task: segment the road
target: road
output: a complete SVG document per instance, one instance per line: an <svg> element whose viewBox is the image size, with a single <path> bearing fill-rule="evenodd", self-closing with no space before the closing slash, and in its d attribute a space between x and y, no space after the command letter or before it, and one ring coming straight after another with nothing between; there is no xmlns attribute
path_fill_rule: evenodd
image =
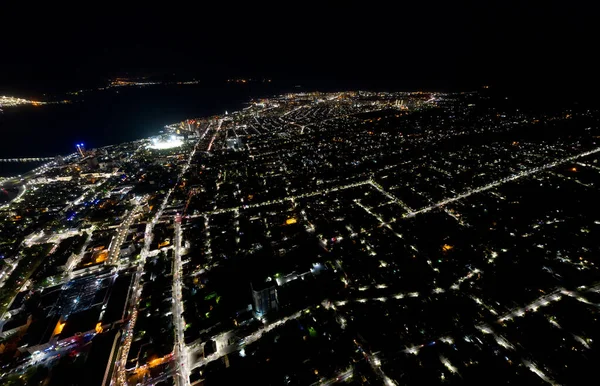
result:
<svg viewBox="0 0 600 386"><path fill-rule="evenodd" d="M382 186L376 182L372 180L369 180L369 182L372 186L391 200L400 206L409 213L414 212L412 209L401 200L396 197L390 193L384 190Z"/></svg>
<svg viewBox="0 0 600 386"><path fill-rule="evenodd" d="M218 134L221 129L222 123L223 123L223 119L219 119L218 122L218 124L215 132L211 140L207 149L207 150L209 153L215 140ZM204 138L205 132L201 139Z"/></svg>
<svg viewBox="0 0 600 386"><path fill-rule="evenodd" d="M23 196L27 189L27 183L23 183L23 184L17 186L17 194L11 199L7 202L1 205L0 204L0 209L7 207L11 204L11 203L16 202Z"/></svg>
<svg viewBox="0 0 600 386"><path fill-rule="evenodd" d="M123 336L124 341L123 345L120 349L117 358L113 375L113 379L112 383L119 385L126 385L126 362L133 337L133 332L137 316L138 300L142 290L140 286L140 282L143 272L143 268L146 260L150 254L153 231L155 225L162 214L174 189L175 188L171 188L165 197L151 222L147 223L144 238L144 245L142 249L131 291L131 297L128 302L130 309L131 318L125 329Z"/></svg>
<svg viewBox="0 0 600 386"><path fill-rule="evenodd" d="M269 332L273 329L282 325L291 320L299 318L304 312L309 310L308 307L289 316L264 326L255 332L243 338L232 344L217 343L217 351L209 356L198 361L191 366L191 369L198 368L231 353L240 350L243 346L251 344L260 339L264 334ZM231 330L214 338L212 338L218 342L228 341L232 334Z"/></svg>
<svg viewBox="0 0 600 386"><path fill-rule="evenodd" d="M26 184L30 180L36 177L45 172L50 168L54 167L56 161L51 161L21 175L10 177L0 177L0 187L6 188Z"/></svg>
<svg viewBox="0 0 600 386"><path fill-rule="evenodd" d="M335 376L329 379L319 381L312 384L310 385L313 386L328 386L341 382L347 382L353 375L353 368L352 366L347 369L339 373Z"/></svg>
<svg viewBox="0 0 600 386"><path fill-rule="evenodd" d="M118 261L119 256L121 247L127 236L129 229L140 210L145 203L146 196L144 199L140 200L135 207L129 213L126 218L119 227L116 235L114 241L111 246L108 259L108 265L116 265Z"/></svg>
<svg viewBox="0 0 600 386"><path fill-rule="evenodd" d="M600 152L600 147L592 150L558 160L541 166L524 171L475 189L470 190L457 196L443 200L437 203L419 210L410 212L404 216L407 217L411 217L446 205L456 201L461 200L475 194L480 193L499 186L505 183L529 176L565 163L571 162L577 159Z"/></svg>
<svg viewBox="0 0 600 386"><path fill-rule="evenodd" d="M173 320L175 328L175 341L173 354L177 369L174 379L176 385L181 386L189 386L189 374L190 370L188 360L189 357L185 343L184 334L185 322L182 316L183 312L182 294L181 281L182 277L181 264L181 224L176 221L175 226L174 258L173 265L173 285L172 289L173 305ZM189 155L186 163L182 169L174 186L178 185L190 166L199 144L209 131L210 125L207 129L196 143L193 150ZM152 229L160 217L174 189L172 187L163 201L152 222L151 228L147 227L145 239L149 240L152 234ZM142 262L147 258L150 244L148 243L142 252ZM140 276L143 268L143 264L139 264L138 269ZM139 289L135 289L136 296L139 296ZM130 328L132 335L134 326L134 322ZM130 342L126 349L128 354ZM135 308L138 302L134 302ZM127 355L126 353L124 361L126 361ZM140 285L138 283L135 288ZM122 365L122 369L126 368Z"/></svg>
<svg viewBox="0 0 600 386"><path fill-rule="evenodd" d="M381 368L381 362L379 358L375 354L371 353L364 349L360 343L355 340L353 341L357 348L363 355L363 356L373 371L382 381L385 386L397 386L397 383L386 375ZM332 306L333 311L339 316L335 318L340 325L344 330L345 327L345 318L338 314L336 309Z"/></svg>
<svg viewBox="0 0 600 386"><path fill-rule="evenodd" d="M173 269L173 316L175 328L175 338L174 357L177 364L178 371L174 381L177 386L190 386L189 377L190 370L189 363L189 357L185 343L185 338L184 334L185 326L185 322L183 316L182 289L182 275L181 252L181 224L175 221L175 239Z"/></svg>
<svg viewBox="0 0 600 386"><path fill-rule="evenodd" d="M65 280L69 280L74 277L73 276L73 270L82 259L85 254L86 250L91 242L92 240L92 235L96 227L92 226L89 233L88 232L84 232L82 233L86 235L86 240L83 245L81 251L77 257L71 264L67 269L66 274Z"/></svg>
<svg viewBox="0 0 600 386"><path fill-rule="evenodd" d="M337 186L327 189L305 193L293 196L288 196L280 199L267 201L254 204L250 204L234 207L220 209L216 209L212 211L188 216L190 218L195 218L209 215L225 213L235 211L242 209L253 208L282 203L288 201L293 201L297 199L305 198L351 188L368 184L372 184L370 180Z"/></svg>

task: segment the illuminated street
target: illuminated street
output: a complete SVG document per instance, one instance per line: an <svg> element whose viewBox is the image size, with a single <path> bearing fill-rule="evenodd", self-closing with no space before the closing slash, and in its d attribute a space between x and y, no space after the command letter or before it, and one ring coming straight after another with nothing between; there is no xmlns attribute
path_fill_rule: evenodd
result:
<svg viewBox="0 0 600 386"><path fill-rule="evenodd" d="M107 385L232 385L247 382L247 374L257 372L265 384L381 384L388 385L453 383L484 384L491 376L503 384L572 384L593 374L600 286L595 235L600 219L595 203L600 183L598 128L589 123L600 116L596 110L549 111L544 116L490 102L482 93L379 92L354 91L334 93L297 93L250 100L242 110L169 124L158 136L92 150L78 142L75 153L49 162L22 177L3 181L8 196L2 208L3 252L0 280L4 295L1 332L8 351L26 355L7 364L4 381L39 373L60 380L66 370L102 357L95 376ZM152 86L120 79L111 88Z"/></svg>

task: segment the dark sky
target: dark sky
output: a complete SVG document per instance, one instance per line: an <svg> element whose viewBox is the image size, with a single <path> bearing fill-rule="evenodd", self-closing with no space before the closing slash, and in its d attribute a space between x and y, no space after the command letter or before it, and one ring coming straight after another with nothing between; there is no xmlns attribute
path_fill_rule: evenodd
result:
<svg viewBox="0 0 600 386"><path fill-rule="evenodd" d="M243 5L220 1L218 6L202 6L200 1L193 7L175 7L169 1L141 3L137 6L99 2L68 6L50 2L40 6L31 2L5 2L2 7L2 33L0 67L0 86L34 89L52 85L85 83L120 73L171 73L203 79L217 79L238 76L266 76L282 81L340 85L406 88L422 87L467 89L489 83L517 87L545 86L579 90L598 84L595 63L599 35L593 6L577 6L584 1L368 1L317 1L282 1L275 3L244 1Z"/></svg>

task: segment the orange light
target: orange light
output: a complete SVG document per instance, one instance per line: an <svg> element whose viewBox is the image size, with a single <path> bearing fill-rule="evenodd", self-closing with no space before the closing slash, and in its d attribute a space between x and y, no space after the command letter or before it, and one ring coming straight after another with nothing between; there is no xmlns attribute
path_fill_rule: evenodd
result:
<svg viewBox="0 0 600 386"><path fill-rule="evenodd" d="M101 322L98 322L95 328L96 333L99 334L103 332L103 329L101 325Z"/></svg>
<svg viewBox="0 0 600 386"><path fill-rule="evenodd" d="M290 218L286 220L286 224L289 225L297 223L297 220L294 218Z"/></svg>
<svg viewBox="0 0 600 386"><path fill-rule="evenodd" d="M100 263L105 262L108 256L108 251L106 250L104 250L98 254L95 259L95 263Z"/></svg>
<svg viewBox="0 0 600 386"><path fill-rule="evenodd" d="M157 358L153 359L148 362L148 366L150 367L154 367L159 365L163 363L164 363L164 358Z"/></svg>
<svg viewBox="0 0 600 386"><path fill-rule="evenodd" d="M445 243L442 247L443 251L446 252L452 250L454 247L450 245L446 244Z"/></svg>
<svg viewBox="0 0 600 386"><path fill-rule="evenodd" d="M66 324L66 322L58 322L56 326L54 331L54 335L57 335L61 333L64 328Z"/></svg>
<svg viewBox="0 0 600 386"><path fill-rule="evenodd" d="M571 171L576 172L577 170L576 166L575 168L574 166L571 170Z"/></svg>

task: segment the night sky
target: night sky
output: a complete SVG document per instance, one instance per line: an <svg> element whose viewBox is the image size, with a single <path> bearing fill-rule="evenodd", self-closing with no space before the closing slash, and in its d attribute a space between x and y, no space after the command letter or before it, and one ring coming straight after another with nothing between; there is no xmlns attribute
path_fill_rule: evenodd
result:
<svg viewBox="0 0 600 386"><path fill-rule="evenodd" d="M169 2L160 2L158 7L149 2L134 6L123 6L125 2L78 6L64 6L51 1L39 6L29 2L12 2L3 4L3 31L0 88L32 90L61 86L76 86L127 73L140 75L157 74L211 80L233 77L269 77L279 81L352 87L468 89L486 84L523 88L538 87L583 90L599 82L594 67L598 34L592 6L575 6L580 2L530 1L448 1L376 2L328 1L312 2L298 1L271 3L252 1L240 5L221 2L218 7L197 5L192 8L171 7Z"/></svg>

